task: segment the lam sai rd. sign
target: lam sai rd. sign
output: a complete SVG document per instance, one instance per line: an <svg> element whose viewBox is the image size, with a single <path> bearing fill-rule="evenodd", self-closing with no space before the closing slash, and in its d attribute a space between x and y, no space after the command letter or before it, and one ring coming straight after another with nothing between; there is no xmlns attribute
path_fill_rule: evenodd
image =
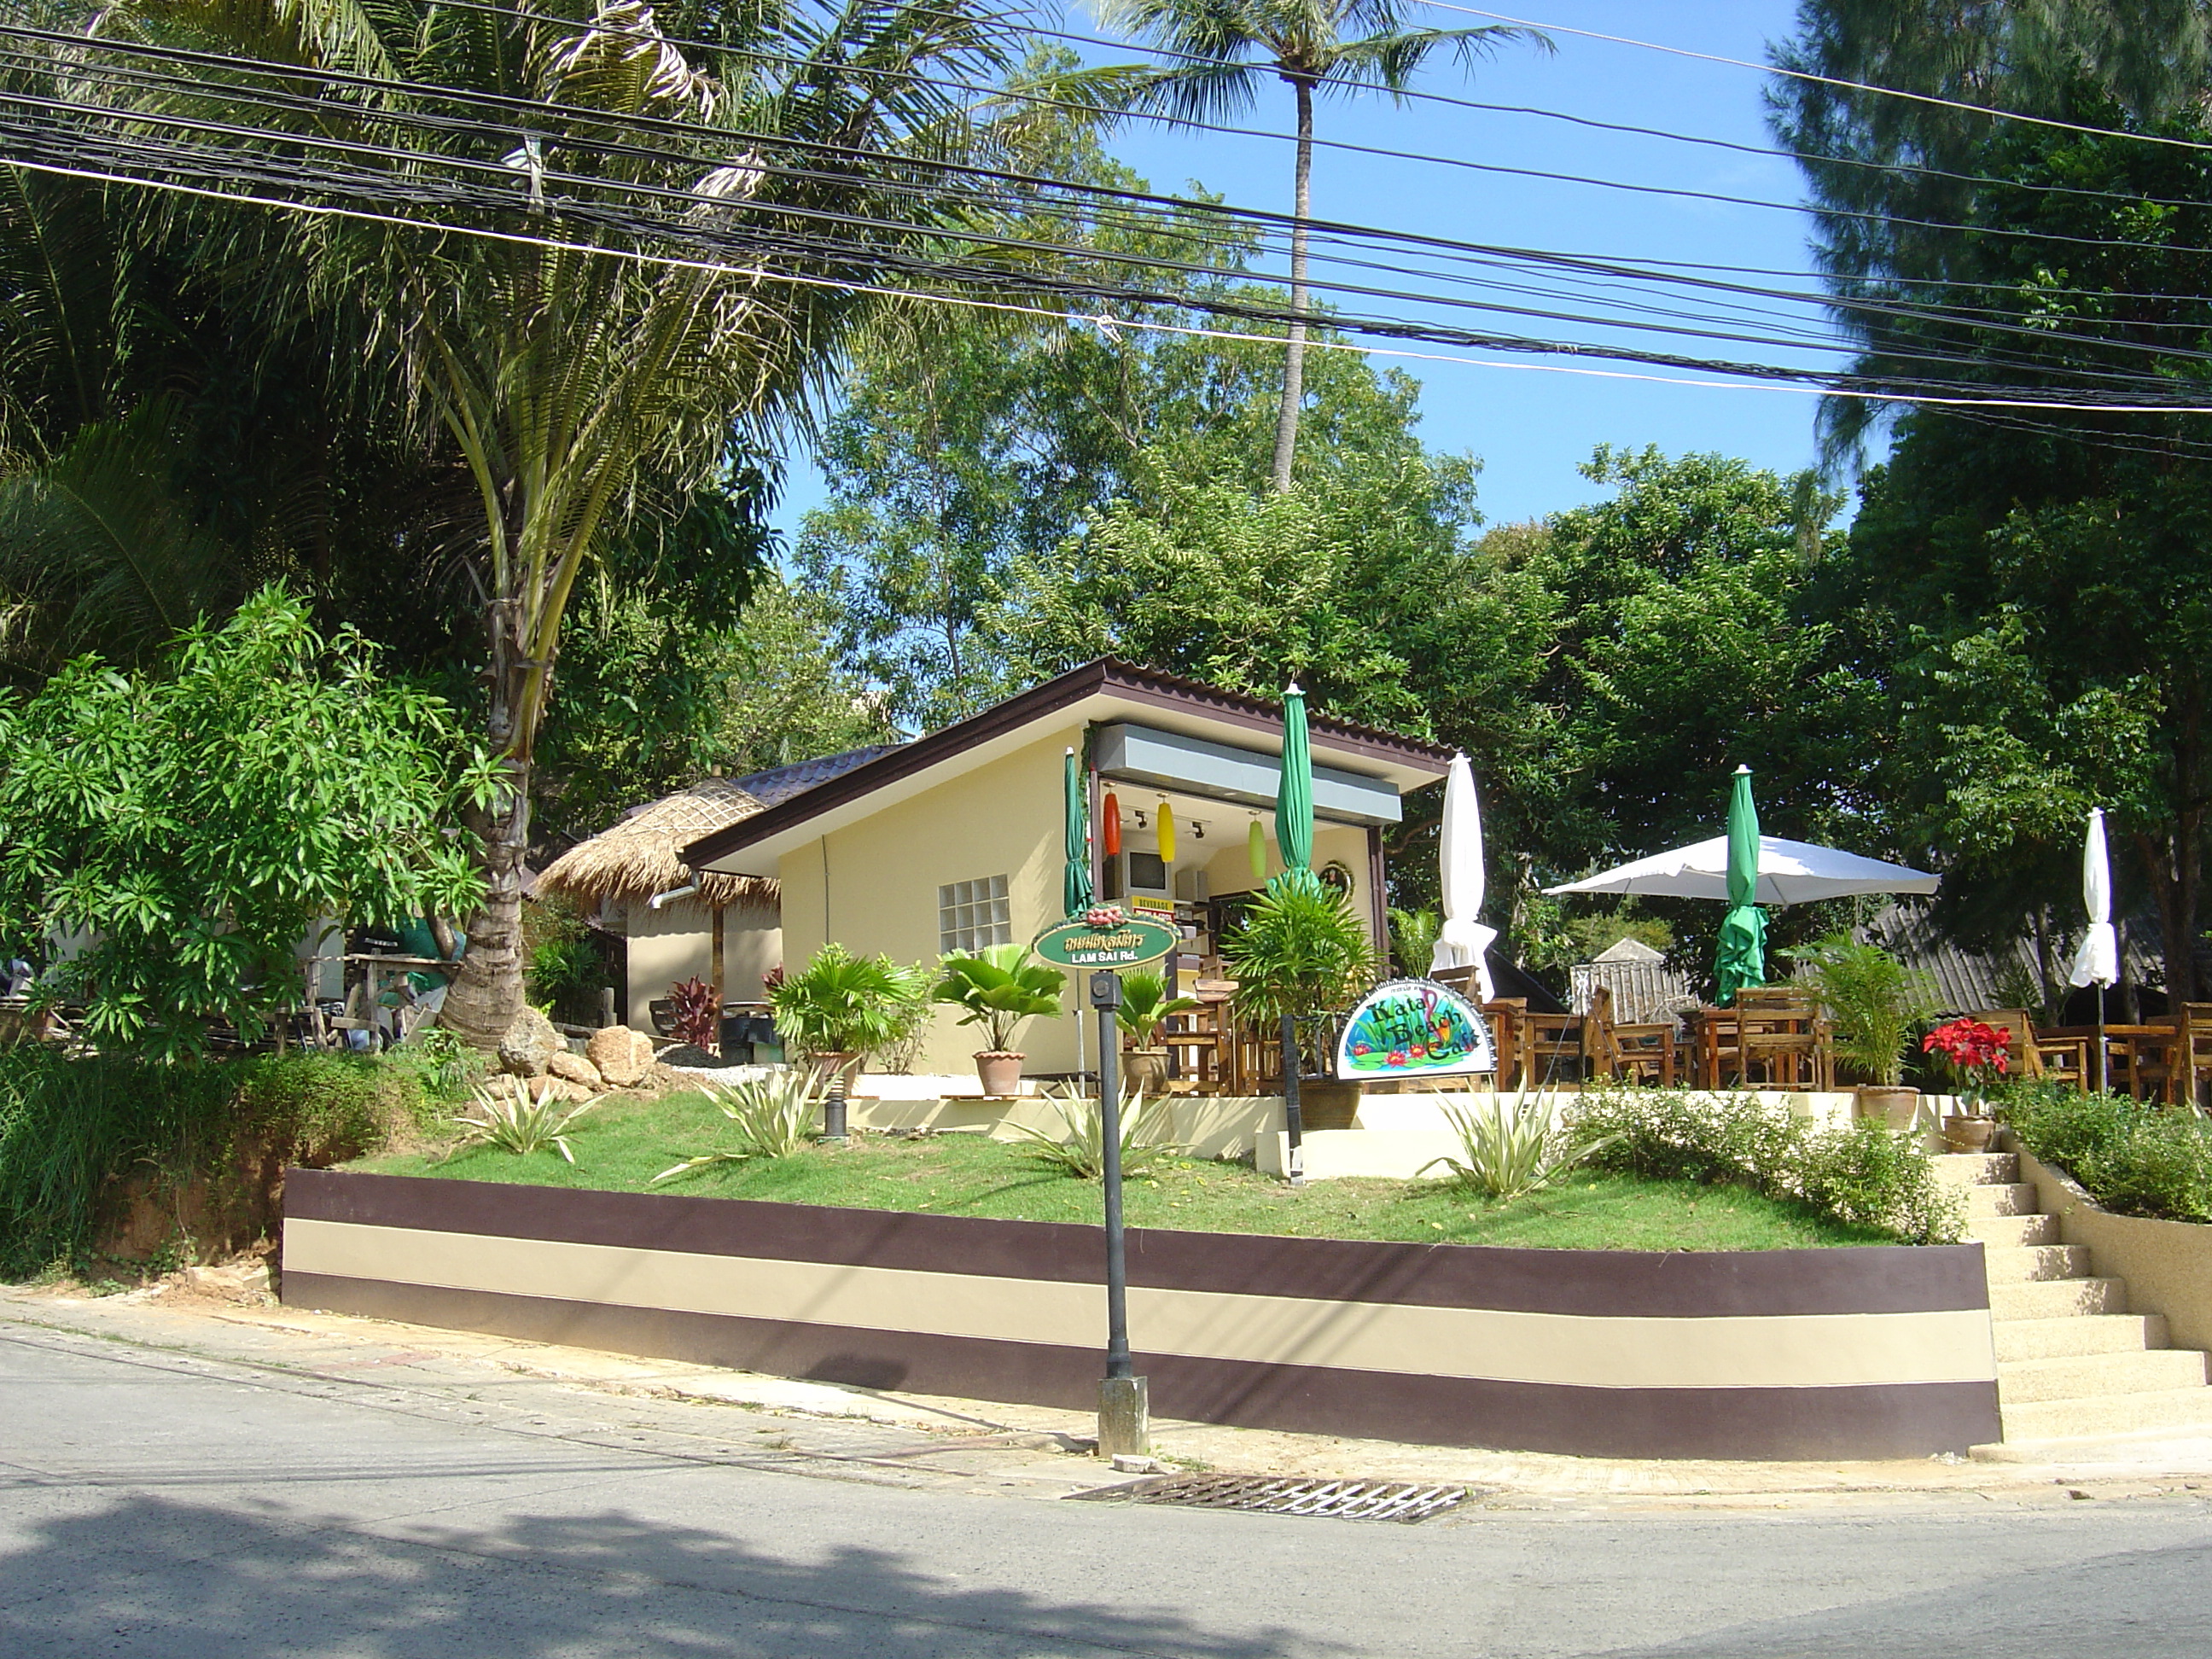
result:
<svg viewBox="0 0 2212 1659"><path fill-rule="evenodd" d="M1042 932L1033 944L1036 953L1047 961L1066 967L1093 969L1121 969L1154 962L1173 952L1179 938L1176 928L1141 916L1127 916L1114 909L1073 918Z"/></svg>

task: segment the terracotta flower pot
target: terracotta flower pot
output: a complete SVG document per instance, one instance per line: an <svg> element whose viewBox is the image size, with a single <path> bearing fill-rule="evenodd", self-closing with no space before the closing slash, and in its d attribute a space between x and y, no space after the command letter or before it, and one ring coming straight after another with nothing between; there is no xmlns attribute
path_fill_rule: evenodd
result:
<svg viewBox="0 0 2212 1659"><path fill-rule="evenodd" d="M1918 1117L1919 1091L1907 1087L1863 1086L1856 1091L1856 1115L1863 1118L1881 1117L1892 1129L1905 1130L1914 1127Z"/></svg>
<svg viewBox="0 0 2212 1659"><path fill-rule="evenodd" d="M1943 1119L1942 1131L1947 1146L1953 1153L1983 1153L1987 1152L1997 1126L1993 1119L1984 1117L1947 1115Z"/></svg>
<svg viewBox="0 0 2212 1659"><path fill-rule="evenodd" d="M974 1055L985 1097L1011 1097L1019 1094L1023 1064L1026 1055L1020 1052L997 1051L981 1051Z"/></svg>
<svg viewBox="0 0 2212 1659"><path fill-rule="evenodd" d="M864 1056L860 1051L834 1051L816 1054L810 1057L816 1078L826 1087L842 1076L848 1095L858 1078Z"/></svg>
<svg viewBox="0 0 2212 1659"><path fill-rule="evenodd" d="M1169 1051L1163 1048L1127 1048L1121 1055L1124 1088L1152 1097L1165 1092L1168 1080Z"/></svg>

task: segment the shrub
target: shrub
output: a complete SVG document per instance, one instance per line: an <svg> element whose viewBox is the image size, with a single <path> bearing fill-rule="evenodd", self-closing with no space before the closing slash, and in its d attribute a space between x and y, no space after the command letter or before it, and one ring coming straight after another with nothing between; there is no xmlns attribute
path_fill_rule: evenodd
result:
<svg viewBox="0 0 2212 1659"><path fill-rule="evenodd" d="M720 1001L714 988L696 976L687 981L672 983L669 994L672 1019L672 1034L678 1041L702 1050L715 1048L720 1040Z"/></svg>
<svg viewBox="0 0 2212 1659"><path fill-rule="evenodd" d="M1911 1030L1931 1014L1935 1006L1929 979L1909 969L1881 947L1853 940L1847 933L1837 933L1788 953L1808 967L1807 981L1836 1021L1834 1049L1838 1059L1876 1085L1896 1086L1903 1081L1905 1051Z"/></svg>
<svg viewBox="0 0 2212 1659"><path fill-rule="evenodd" d="M1465 1160L1440 1157L1416 1174L1422 1174L1440 1163L1447 1167L1456 1182L1501 1203L1544 1189L1576 1166L1608 1148L1618 1137L1610 1135L1594 1139L1553 1124L1549 1105L1523 1091L1509 1103L1501 1095L1482 1108L1443 1103L1442 1109L1461 1139Z"/></svg>
<svg viewBox="0 0 2212 1659"><path fill-rule="evenodd" d="M811 1144L817 1107L828 1085L809 1073L787 1071L708 1090L710 1100L732 1124L737 1144L732 1149L701 1155L663 1170L651 1179L655 1184L712 1165L794 1156Z"/></svg>
<svg viewBox="0 0 2212 1659"><path fill-rule="evenodd" d="M1580 1134L1613 1138L1592 1160L1597 1166L1648 1177L1740 1182L1772 1197L1801 1200L1840 1221L1884 1229L1914 1244L1955 1242L1964 1232L1963 1201L1937 1182L1933 1164L1912 1134L1864 1120L1835 1130L1819 1129L1781 1104L1768 1105L1748 1095L1711 1095L1644 1089L1597 1091L1581 1097L1571 1119Z"/></svg>
<svg viewBox="0 0 2212 1659"><path fill-rule="evenodd" d="M1067 1176L1085 1180L1103 1179L1105 1145L1101 1103L1067 1087L1051 1093L1063 1130L1057 1137L1016 1122L1008 1124L1032 1143L1025 1149L1042 1164ZM1176 1150L1164 1137L1160 1102L1126 1092L1121 1095L1118 1125L1121 1168L1125 1175L1134 1173Z"/></svg>
<svg viewBox="0 0 2212 1659"><path fill-rule="evenodd" d="M902 1011L912 1000L915 970L895 964L887 956L860 957L835 941L823 945L799 973L781 975L767 989L777 1029L791 1048L804 1055L874 1051L890 1043L898 1032Z"/></svg>
<svg viewBox="0 0 2212 1659"><path fill-rule="evenodd" d="M204 1180L231 1215L252 1218L266 1196L252 1187L272 1183L289 1164L327 1164L377 1149L404 1121L425 1111L420 1083L411 1073L371 1057L315 1054L176 1063L115 1055L70 1056L49 1047L0 1048L0 1273L20 1276L56 1264L85 1267L126 1182L146 1176L171 1187Z"/></svg>
<svg viewBox="0 0 2212 1659"><path fill-rule="evenodd" d="M478 1087L470 1111L452 1120L463 1132L456 1151L477 1145L488 1145L514 1154L526 1156L546 1150L554 1151L572 1165L576 1162L568 1133L578 1120L602 1103L604 1095L573 1104L549 1091L543 1098L532 1099L526 1079L503 1074Z"/></svg>
<svg viewBox="0 0 2212 1659"><path fill-rule="evenodd" d="M2119 1213L2197 1222L2212 1221L2212 1127L2193 1112L2164 1110L2122 1096L2083 1094L2060 1083L2022 1081L2004 1086L1997 1100L1999 1113L2029 1153L2067 1170L2100 1204Z"/></svg>

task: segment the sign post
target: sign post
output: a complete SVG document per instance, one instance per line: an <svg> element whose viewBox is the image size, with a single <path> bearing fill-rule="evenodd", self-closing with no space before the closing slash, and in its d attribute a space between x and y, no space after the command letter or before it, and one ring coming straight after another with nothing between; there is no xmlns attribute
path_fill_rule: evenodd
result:
<svg viewBox="0 0 2212 1659"><path fill-rule="evenodd" d="M1157 960L1172 953L1179 936L1173 927L1141 917L1129 917L1117 906L1102 904L1042 932L1032 945L1038 957L1063 966L1091 969L1089 1004L1097 1015L1108 1332L1105 1375L1100 1382L1097 1450L1102 1458L1145 1455L1150 1449L1147 1379L1134 1375L1128 1334L1121 1134L1118 1016L1123 1000L1119 969Z"/></svg>
<svg viewBox="0 0 2212 1659"><path fill-rule="evenodd" d="M1109 969L1091 974L1089 999L1098 1017L1100 1101L1108 1323L1106 1371L1099 1387L1098 1455L1103 1458L1145 1455L1149 1449L1147 1379L1133 1376L1127 1328L1125 1239L1122 1211L1117 1018L1122 1000L1119 974Z"/></svg>

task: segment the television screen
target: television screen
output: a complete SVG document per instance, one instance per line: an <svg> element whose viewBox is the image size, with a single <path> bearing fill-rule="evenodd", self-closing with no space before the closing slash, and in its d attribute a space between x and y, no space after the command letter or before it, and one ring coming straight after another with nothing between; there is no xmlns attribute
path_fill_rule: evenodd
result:
<svg viewBox="0 0 2212 1659"><path fill-rule="evenodd" d="M1127 854L1128 884L1130 890L1164 891L1168 884L1167 864L1158 854L1132 850Z"/></svg>

